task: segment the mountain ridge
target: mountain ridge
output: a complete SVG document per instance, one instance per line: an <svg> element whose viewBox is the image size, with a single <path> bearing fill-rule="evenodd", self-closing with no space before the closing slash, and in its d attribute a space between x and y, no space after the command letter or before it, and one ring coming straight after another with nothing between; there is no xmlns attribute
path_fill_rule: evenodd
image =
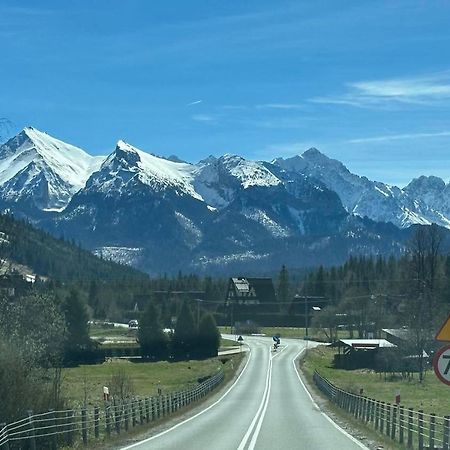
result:
<svg viewBox="0 0 450 450"><path fill-rule="evenodd" d="M278 158L271 162L247 160L238 155L211 156L195 164L187 163L175 157L165 158L143 151L122 140L118 141L113 151L105 157L93 157L83 150L65 143L32 128L27 128L0 147L0 181L2 162L25 157L22 170L12 171L8 180L0 185L0 208L26 217L55 235L69 236L98 254L105 254L149 272L170 272L187 267L194 271L235 270L254 265L269 270L288 261L298 267L312 263L338 263L350 253L401 253L410 225L434 223L450 228L449 184L436 177L419 177L403 189L351 173L342 162L328 157L314 147L292 158ZM69 171L78 171L76 182L69 182Z"/></svg>

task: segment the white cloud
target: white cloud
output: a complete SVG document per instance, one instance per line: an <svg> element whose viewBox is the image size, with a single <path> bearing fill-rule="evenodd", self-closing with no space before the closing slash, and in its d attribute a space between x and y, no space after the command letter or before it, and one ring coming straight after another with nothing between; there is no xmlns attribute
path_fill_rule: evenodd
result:
<svg viewBox="0 0 450 450"><path fill-rule="evenodd" d="M387 142L385 141L403 140L416 139L438 137L443 137L450 136L450 131L439 131L441 132L418 133L410 133L390 135L385 135L372 137L351 139L345 142L347 143L354 144L366 143Z"/></svg>
<svg viewBox="0 0 450 450"><path fill-rule="evenodd" d="M429 105L447 103L450 101L450 71L446 71L415 78L399 78L379 80L352 82L347 84L347 92L340 95L323 96L310 99L311 102L317 103L340 104L362 107L393 104L425 104Z"/></svg>

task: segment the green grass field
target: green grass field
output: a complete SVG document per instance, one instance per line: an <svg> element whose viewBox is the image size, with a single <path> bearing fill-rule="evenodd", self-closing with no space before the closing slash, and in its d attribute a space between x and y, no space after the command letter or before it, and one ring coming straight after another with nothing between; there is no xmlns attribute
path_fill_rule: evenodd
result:
<svg viewBox="0 0 450 450"><path fill-rule="evenodd" d="M399 377L388 377L386 382L384 376L367 369L350 370L336 369L332 368L332 361L335 350L322 346L313 349L309 350L306 358L302 365L303 370L311 381L315 368L323 376L337 386L348 391L359 393L359 389L364 389L364 395L386 402L395 403L396 390L400 390L401 404L407 408L411 407L417 410L422 409L427 413L435 413L439 415L448 415L450 411L449 399L450 395L450 388L439 381L431 369L427 372L423 384L419 383L417 375L412 381L403 380Z"/></svg>
<svg viewBox="0 0 450 450"><path fill-rule="evenodd" d="M234 355L224 365L218 357L200 361L171 362L137 363L125 361L109 362L96 365L84 365L74 368L68 368L63 370L63 384L62 393L72 406L85 404L92 405L102 402L103 386L112 387L111 380L113 376L122 373L124 378L131 382L133 395L144 396L153 396L160 387L163 393L185 389L194 386L200 382L202 378L215 374L222 367L225 371L226 378L232 375L239 364L241 355Z"/></svg>

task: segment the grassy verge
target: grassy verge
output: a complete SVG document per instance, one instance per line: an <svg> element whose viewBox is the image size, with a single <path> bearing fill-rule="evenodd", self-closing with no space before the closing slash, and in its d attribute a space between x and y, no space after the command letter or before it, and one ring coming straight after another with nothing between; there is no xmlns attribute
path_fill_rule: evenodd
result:
<svg viewBox="0 0 450 450"><path fill-rule="evenodd" d="M214 358L198 361L167 362L139 363L124 361L111 362L97 365L82 365L78 367L65 369L63 373L63 394L73 406L85 404L92 405L101 402L103 391L103 386L111 386L113 376L121 373L130 382L133 395L144 396L151 396L156 394L159 387L163 393L194 387L206 377L215 374L220 368L224 369L226 376L231 376L239 365L240 355L233 355L233 358L224 359Z"/></svg>
<svg viewBox="0 0 450 450"><path fill-rule="evenodd" d="M322 346L310 350L302 366L303 371L311 382L313 373L315 369L323 376L337 386L345 390L356 393L362 388L365 395L386 402L395 403L396 392L400 390L401 404L407 408L411 407L417 410L422 409L428 413L435 413L442 416L447 415L449 410L448 401L449 387L441 383L430 370L427 374L423 383L419 383L417 377L409 381L403 379L399 376L393 377L389 376L385 379L384 375L377 374L373 371L366 369L350 370L336 369L332 368L332 360L335 350Z"/></svg>

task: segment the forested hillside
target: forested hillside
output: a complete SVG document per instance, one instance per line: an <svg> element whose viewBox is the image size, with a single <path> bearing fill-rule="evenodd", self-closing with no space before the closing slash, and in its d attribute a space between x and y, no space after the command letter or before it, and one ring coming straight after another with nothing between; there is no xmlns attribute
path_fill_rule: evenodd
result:
<svg viewBox="0 0 450 450"><path fill-rule="evenodd" d="M33 271L40 276L47 277L55 281L70 281L91 279L100 280L108 280L113 279L130 280L145 279L147 276L129 267L98 258L88 251L84 250L73 242L68 242L63 239L57 239L45 232L35 228L29 223L22 220L17 220L9 215L1 214L0 219L1 245L2 259L29 267Z"/></svg>

